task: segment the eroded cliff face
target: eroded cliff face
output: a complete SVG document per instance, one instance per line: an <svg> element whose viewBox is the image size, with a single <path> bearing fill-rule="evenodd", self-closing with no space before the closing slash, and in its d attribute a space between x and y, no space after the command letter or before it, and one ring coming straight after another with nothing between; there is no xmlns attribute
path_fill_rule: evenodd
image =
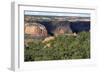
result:
<svg viewBox="0 0 100 73"><path fill-rule="evenodd" d="M25 26L25 34L26 34L32 37L42 37L40 38L45 37L47 36L47 31L44 25L43 25L39 23L26 23Z"/></svg>
<svg viewBox="0 0 100 73"><path fill-rule="evenodd" d="M43 37L52 36L66 34L70 34L77 33L83 31L90 31L90 18L75 17L53 17L39 16L25 16L24 20L25 24L25 34L30 36L33 37Z"/></svg>
<svg viewBox="0 0 100 73"><path fill-rule="evenodd" d="M56 26L55 27L52 31L51 29L51 33L54 33L52 34L58 36L56 35L68 34L72 34L72 30L71 30L69 21L52 21L52 25Z"/></svg>

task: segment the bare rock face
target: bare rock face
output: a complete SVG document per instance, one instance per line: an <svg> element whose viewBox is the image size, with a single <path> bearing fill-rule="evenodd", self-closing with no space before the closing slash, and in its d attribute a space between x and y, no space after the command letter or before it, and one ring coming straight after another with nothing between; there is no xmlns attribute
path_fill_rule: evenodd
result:
<svg viewBox="0 0 100 73"><path fill-rule="evenodd" d="M63 27L59 27L55 29L54 34L55 35L61 35L63 34L68 30Z"/></svg>
<svg viewBox="0 0 100 73"><path fill-rule="evenodd" d="M57 25L55 29L53 30L53 34L56 35L68 34L72 34L72 31L70 27L70 23L65 21L59 21L54 24Z"/></svg>
<svg viewBox="0 0 100 73"><path fill-rule="evenodd" d="M27 34L33 37L46 37L47 35L47 31L44 25L43 25L39 23L26 23L25 26L25 34Z"/></svg>
<svg viewBox="0 0 100 73"><path fill-rule="evenodd" d="M51 41L49 40L54 40L56 38L52 36L46 38L41 42L44 43Z"/></svg>

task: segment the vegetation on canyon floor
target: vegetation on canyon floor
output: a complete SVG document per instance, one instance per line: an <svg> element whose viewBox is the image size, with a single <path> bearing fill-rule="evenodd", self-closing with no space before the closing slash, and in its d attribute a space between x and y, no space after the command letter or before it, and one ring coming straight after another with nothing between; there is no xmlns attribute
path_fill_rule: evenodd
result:
<svg viewBox="0 0 100 73"><path fill-rule="evenodd" d="M43 43L44 39L31 39L31 41L26 44L29 46L25 46L24 51L24 60L27 61L38 61L53 60L57 60L72 59L85 59L90 58L90 32L84 32L86 31L82 32L81 32L76 35L78 36L72 36L71 34L71 36L63 34L64 35L53 36L55 37L51 40L44 42Z"/></svg>

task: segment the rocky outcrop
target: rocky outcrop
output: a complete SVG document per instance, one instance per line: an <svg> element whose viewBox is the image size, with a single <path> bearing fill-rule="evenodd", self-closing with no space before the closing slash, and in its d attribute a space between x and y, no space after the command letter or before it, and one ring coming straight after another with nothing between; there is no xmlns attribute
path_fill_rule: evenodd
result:
<svg viewBox="0 0 100 73"><path fill-rule="evenodd" d="M52 36L46 38L41 42L44 43L51 41L49 40L54 40L56 38Z"/></svg>
<svg viewBox="0 0 100 73"><path fill-rule="evenodd" d="M27 34L33 37L46 37L47 35L47 31L44 25L43 25L39 23L28 23L26 24L25 25L25 34Z"/></svg>
<svg viewBox="0 0 100 73"><path fill-rule="evenodd" d="M68 34L72 34L72 31L70 27L70 23L67 21L57 21L52 23L57 26L56 27L52 32L54 35L57 35L66 34L64 33Z"/></svg>

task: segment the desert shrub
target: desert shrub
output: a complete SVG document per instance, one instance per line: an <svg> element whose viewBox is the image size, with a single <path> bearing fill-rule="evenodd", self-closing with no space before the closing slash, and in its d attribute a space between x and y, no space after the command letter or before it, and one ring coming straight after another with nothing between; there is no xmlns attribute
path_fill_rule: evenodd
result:
<svg viewBox="0 0 100 73"><path fill-rule="evenodd" d="M28 43L28 47L25 47L24 52L24 57L25 61L34 61L49 60L56 60L71 59L85 59L90 58L90 32L81 32L76 35L78 36L76 36L60 35L54 38L56 39L52 40L51 40L45 43L42 43L42 41L38 41L36 40L32 42Z"/></svg>

